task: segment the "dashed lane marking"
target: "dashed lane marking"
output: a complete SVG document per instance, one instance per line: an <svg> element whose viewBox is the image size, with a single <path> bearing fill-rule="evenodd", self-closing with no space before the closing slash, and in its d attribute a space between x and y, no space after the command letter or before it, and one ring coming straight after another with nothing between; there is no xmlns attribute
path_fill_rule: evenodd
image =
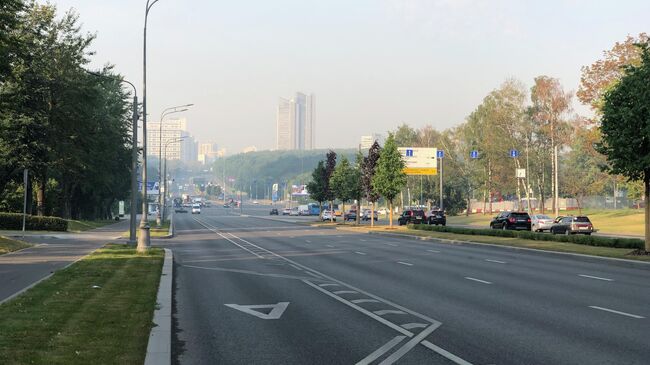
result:
<svg viewBox="0 0 650 365"><path fill-rule="evenodd" d="M404 262L399 261L396 263L408 266L412 266L415 264Z"/></svg>
<svg viewBox="0 0 650 365"><path fill-rule="evenodd" d="M578 274L578 276L585 278L596 279L594 280L611 281L609 282L614 281L613 279L601 277L594 276L582 274Z"/></svg>
<svg viewBox="0 0 650 365"><path fill-rule="evenodd" d="M440 251L436 250L428 249L430 250L426 250L429 252L436 253L440 253Z"/></svg>
<svg viewBox="0 0 650 365"><path fill-rule="evenodd" d="M471 277L465 277L465 279L481 283L491 285L492 283L493 282L486 281L479 279Z"/></svg>
<svg viewBox="0 0 650 365"><path fill-rule="evenodd" d="M638 315L628 313L611 309L597 306L589 306L589 308L608 312L616 314L633 318L637 319L641 319L645 318L645 317Z"/></svg>
<svg viewBox="0 0 650 365"><path fill-rule="evenodd" d="M505 263L507 262L498 260L490 259L485 259L485 261L494 263L503 264L507 264Z"/></svg>
<svg viewBox="0 0 650 365"><path fill-rule="evenodd" d="M357 251L353 252L360 255L366 255L366 253Z"/></svg>

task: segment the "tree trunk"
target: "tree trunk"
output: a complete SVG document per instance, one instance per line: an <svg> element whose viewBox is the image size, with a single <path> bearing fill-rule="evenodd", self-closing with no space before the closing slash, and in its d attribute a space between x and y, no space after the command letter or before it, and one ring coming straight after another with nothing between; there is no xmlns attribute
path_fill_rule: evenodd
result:
<svg viewBox="0 0 650 365"><path fill-rule="evenodd" d="M334 213L333 200L330 200L330 222L332 223L334 222L334 218L335 214Z"/></svg>
<svg viewBox="0 0 650 365"><path fill-rule="evenodd" d="M393 199L389 200L389 228L391 228L392 230L393 224L393 204L392 200ZM647 229L646 227L646 232L648 232L648 227ZM648 210L648 208L645 209ZM645 234L648 235L648 233ZM647 225L645 226L647 227ZM647 217L647 214L646 215Z"/></svg>
<svg viewBox="0 0 650 365"><path fill-rule="evenodd" d="M644 175L644 186L645 208L645 251L650 253L650 171L646 171Z"/></svg>
<svg viewBox="0 0 650 365"><path fill-rule="evenodd" d="M45 178L42 178L37 181L37 215L40 216L44 216L44 211L45 189Z"/></svg>
<svg viewBox="0 0 650 365"><path fill-rule="evenodd" d="M370 202L371 204L371 209L370 220L371 228L375 227L374 226L374 204L375 204L374 202Z"/></svg>
<svg viewBox="0 0 650 365"><path fill-rule="evenodd" d="M341 207L342 215L342 222L344 225L346 221L345 210L345 203L343 200L342 205L342 209Z"/></svg>

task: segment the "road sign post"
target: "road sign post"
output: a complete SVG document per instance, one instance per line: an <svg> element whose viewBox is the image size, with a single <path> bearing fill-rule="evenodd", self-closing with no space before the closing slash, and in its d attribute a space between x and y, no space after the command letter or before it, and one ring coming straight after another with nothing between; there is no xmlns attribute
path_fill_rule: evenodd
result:
<svg viewBox="0 0 650 365"><path fill-rule="evenodd" d="M442 150L438 150L437 152L437 156L439 160L440 165L439 169L440 189L440 201L439 208L442 212L444 210L443 191L443 167L444 151Z"/></svg>

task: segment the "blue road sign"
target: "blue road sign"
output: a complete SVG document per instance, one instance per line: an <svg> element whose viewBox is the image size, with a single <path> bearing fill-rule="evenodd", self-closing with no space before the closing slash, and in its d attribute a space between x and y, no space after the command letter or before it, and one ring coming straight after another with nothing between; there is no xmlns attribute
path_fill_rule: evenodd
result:
<svg viewBox="0 0 650 365"><path fill-rule="evenodd" d="M444 158L444 151L442 150L437 150L437 158Z"/></svg>
<svg viewBox="0 0 650 365"><path fill-rule="evenodd" d="M510 152L510 157L515 158L519 156L519 151L515 150L516 149L511 149Z"/></svg>
<svg viewBox="0 0 650 365"><path fill-rule="evenodd" d="M413 150L411 149L407 149L406 152L406 156L409 157L413 157Z"/></svg>
<svg viewBox="0 0 650 365"><path fill-rule="evenodd" d="M477 159L479 156L479 152L476 150L472 150L470 154L470 157L473 159Z"/></svg>

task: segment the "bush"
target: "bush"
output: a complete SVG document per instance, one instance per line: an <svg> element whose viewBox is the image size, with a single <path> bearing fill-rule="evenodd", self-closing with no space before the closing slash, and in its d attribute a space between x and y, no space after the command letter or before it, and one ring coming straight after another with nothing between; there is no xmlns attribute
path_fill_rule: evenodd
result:
<svg viewBox="0 0 650 365"><path fill-rule="evenodd" d="M43 217L27 215L25 224L26 230L49 231L67 231L68 227L68 222L64 219L56 217ZM0 229L5 230L22 230L23 215L16 213L0 213Z"/></svg>
<svg viewBox="0 0 650 365"><path fill-rule="evenodd" d="M452 233L468 235L475 235L499 237L519 238L523 239L571 243L594 246L604 247L634 249L644 249L644 240L625 238L596 236L590 235L557 235L538 233L530 231L499 230L491 229L479 229L460 227L438 226L434 226L423 224L417 225L408 225L409 229Z"/></svg>

